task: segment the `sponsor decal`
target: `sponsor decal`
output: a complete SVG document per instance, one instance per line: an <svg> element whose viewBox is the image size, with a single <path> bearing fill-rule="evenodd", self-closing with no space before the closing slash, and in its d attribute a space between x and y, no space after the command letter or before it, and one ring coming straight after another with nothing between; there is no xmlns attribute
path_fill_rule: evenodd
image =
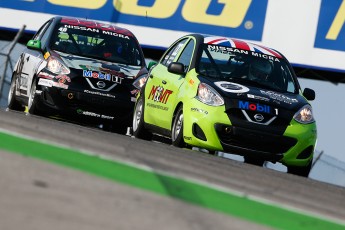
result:
<svg viewBox="0 0 345 230"><path fill-rule="evenodd" d="M90 78L98 79L102 80L109 81L121 84L123 78L119 77L120 76L113 75L106 73L99 72L88 70L83 70L83 77Z"/></svg>
<svg viewBox="0 0 345 230"><path fill-rule="evenodd" d="M102 27L101 30L97 28L90 28L86 26L72 25L64 25L64 28L61 28L59 29L64 31L62 32L67 32L69 28L70 29L81 30L96 33L100 33L117 37L125 39L130 39L129 36L125 35L110 31L104 31ZM62 23L64 23L63 21L62 19Z"/></svg>
<svg viewBox="0 0 345 230"><path fill-rule="evenodd" d="M47 79L41 78L40 77L38 84L39 85L48 87L52 87L53 85L53 81Z"/></svg>
<svg viewBox="0 0 345 230"><path fill-rule="evenodd" d="M191 141L192 139L192 137L184 136L182 137L186 140L187 140Z"/></svg>
<svg viewBox="0 0 345 230"><path fill-rule="evenodd" d="M48 52L47 51L44 55L44 59L48 59L50 57L50 53Z"/></svg>
<svg viewBox="0 0 345 230"><path fill-rule="evenodd" d="M55 87L59 88L68 89L68 85L62 84L64 83L56 82L55 82L51 80L43 78L40 78L38 84L39 85L49 87Z"/></svg>
<svg viewBox="0 0 345 230"><path fill-rule="evenodd" d="M238 101L238 107L241 109L249 110L254 111L267 113L271 113L271 107L267 105L256 103L251 103L247 101L240 101L242 100Z"/></svg>
<svg viewBox="0 0 345 230"><path fill-rule="evenodd" d="M194 85L194 81L195 80L191 79L190 78L189 83L192 87Z"/></svg>
<svg viewBox="0 0 345 230"><path fill-rule="evenodd" d="M146 106L153 108L162 110L167 111L169 110L169 108L165 106L155 104L151 103L147 103Z"/></svg>
<svg viewBox="0 0 345 230"><path fill-rule="evenodd" d="M156 102L160 102L161 103L166 104L170 96L173 92L173 91L166 89L160 86L153 86L148 97L148 99L150 99Z"/></svg>
<svg viewBox="0 0 345 230"><path fill-rule="evenodd" d="M279 62L281 61L277 58L264 54L252 52L251 51L251 55L257 57L263 58L269 60L276 61L274 62Z"/></svg>
<svg viewBox="0 0 345 230"><path fill-rule="evenodd" d="M81 68L86 71L92 71L101 72L103 73L117 76L121 78L128 78L130 79L134 77L130 76L126 76L125 73L121 72L120 71L120 70L122 66L115 66L119 69L117 70L115 70L107 68L94 66L86 65L80 65ZM128 71L128 69L127 68L123 68L122 67L123 71Z"/></svg>
<svg viewBox="0 0 345 230"><path fill-rule="evenodd" d="M96 91L84 90L84 93L95 95L107 97L115 98L117 97L111 94L99 92Z"/></svg>
<svg viewBox="0 0 345 230"><path fill-rule="evenodd" d="M247 97L253 99L265 101L270 101L270 99L265 97L259 96L257 95L247 94Z"/></svg>
<svg viewBox="0 0 345 230"><path fill-rule="evenodd" d="M81 28L82 30L85 28L90 29L94 29L95 31L93 32L99 32L101 29L102 33L118 37L129 39L128 35L129 36L132 36L131 32L130 32L126 30L112 25L107 23L97 22L89 20L83 20L72 18L62 18L61 23L64 23L73 26Z"/></svg>
<svg viewBox="0 0 345 230"><path fill-rule="evenodd" d="M256 44L249 43L242 41L234 39L214 37L205 38L205 43L208 44L208 49L213 52L217 52L226 54L239 53L249 55L266 59L279 62L282 57L279 53L269 48Z"/></svg>
<svg viewBox="0 0 345 230"><path fill-rule="evenodd" d="M90 32L99 33L99 29L94 28L90 28L83 26L78 26L68 25L64 25L64 28L66 28L66 29L60 28L60 30L64 30L64 32L65 32L69 31L67 29L71 29L82 30Z"/></svg>
<svg viewBox="0 0 345 230"><path fill-rule="evenodd" d="M276 92L260 90L262 94L269 96L270 98L277 101L282 102L289 104L296 103L298 102L298 100L293 98L288 97L282 94L276 93Z"/></svg>
<svg viewBox="0 0 345 230"><path fill-rule="evenodd" d="M217 35L230 34L236 34L236 37L251 40L261 41L266 15L268 0L233 0L229 1L195 0L151 0L147 1L141 0L132 0L118 1L96 0L91 1L61 0L13 0L9 1L0 1L0 7L22 10L27 10L57 15L63 15L84 18L96 19L97 20L115 22L121 24L129 24L137 26L143 26L170 30L209 34L211 30L213 34ZM63 23L74 26L85 27L114 32L120 34L129 35L113 28L109 25L99 23L95 24L87 20L66 20Z"/></svg>
<svg viewBox="0 0 345 230"><path fill-rule="evenodd" d="M112 120L115 118L113 116L103 115L101 115L101 119L108 119Z"/></svg>
<svg viewBox="0 0 345 230"><path fill-rule="evenodd" d="M208 113L208 111L202 109L196 108L191 108L192 113L193 112L197 112L202 113L207 115Z"/></svg>
<svg viewBox="0 0 345 230"><path fill-rule="evenodd" d="M81 115L93 117L98 118L112 120L115 118L112 116L105 115L92 112L88 111L84 111L84 110L79 109L78 108L77 113Z"/></svg>
<svg viewBox="0 0 345 230"><path fill-rule="evenodd" d="M319 19L318 24L317 31L315 39L315 48L319 48L328 49L332 50L345 51L344 41L345 39L345 0L322 0L321 3Z"/></svg>
<svg viewBox="0 0 345 230"><path fill-rule="evenodd" d="M250 89L245 86L235 83L223 81L221 81L213 83L220 88L222 90L226 92L235 93L245 93L249 91L249 90Z"/></svg>

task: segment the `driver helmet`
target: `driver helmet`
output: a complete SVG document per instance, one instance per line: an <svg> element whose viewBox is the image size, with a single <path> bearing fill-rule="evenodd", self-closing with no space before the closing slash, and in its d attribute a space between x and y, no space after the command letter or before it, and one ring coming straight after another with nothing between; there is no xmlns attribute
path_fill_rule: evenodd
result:
<svg viewBox="0 0 345 230"><path fill-rule="evenodd" d="M108 58L114 56L122 56L122 50L123 52L122 44L118 42L115 43L109 42L104 45L104 51L103 56Z"/></svg>
<svg viewBox="0 0 345 230"><path fill-rule="evenodd" d="M250 65L249 70L249 78L252 80L260 80L267 81L269 76L271 73L273 68L272 67L271 63L267 60L261 59L256 59L258 60L254 60Z"/></svg>

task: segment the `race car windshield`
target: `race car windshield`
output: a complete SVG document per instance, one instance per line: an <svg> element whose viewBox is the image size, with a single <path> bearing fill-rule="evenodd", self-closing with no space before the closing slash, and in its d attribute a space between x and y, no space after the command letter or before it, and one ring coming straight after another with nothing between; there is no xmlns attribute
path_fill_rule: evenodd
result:
<svg viewBox="0 0 345 230"><path fill-rule="evenodd" d="M51 49L62 52L87 57L94 58L107 61L129 65L140 66L142 61L138 45L134 38L130 36L118 36L120 35L110 31L105 31L98 29L87 28L83 30L79 28L64 24L59 24L56 31L53 35L51 46Z"/></svg>
<svg viewBox="0 0 345 230"><path fill-rule="evenodd" d="M281 92L297 93L296 83L293 77L287 62L284 59L269 55L252 51L237 49L215 45L203 44L203 51L197 69L198 73L207 77L219 80L252 85L257 87L264 88Z"/></svg>

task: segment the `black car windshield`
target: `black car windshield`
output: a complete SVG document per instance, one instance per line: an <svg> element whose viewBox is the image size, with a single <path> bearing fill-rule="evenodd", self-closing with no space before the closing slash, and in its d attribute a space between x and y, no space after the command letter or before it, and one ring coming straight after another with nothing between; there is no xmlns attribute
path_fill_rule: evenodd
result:
<svg viewBox="0 0 345 230"><path fill-rule="evenodd" d="M215 45L203 44L203 51L197 69L198 73L207 77L214 78L221 81L228 81L250 85L282 92L297 93L297 86L288 64L285 59L280 58L252 51L237 49Z"/></svg>
<svg viewBox="0 0 345 230"><path fill-rule="evenodd" d="M53 35L50 49L66 53L108 61L122 64L138 66L142 65L142 60L139 47L136 41L133 37L120 34L110 31L103 30L98 28L91 28L75 26L60 23L56 26L56 30Z"/></svg>

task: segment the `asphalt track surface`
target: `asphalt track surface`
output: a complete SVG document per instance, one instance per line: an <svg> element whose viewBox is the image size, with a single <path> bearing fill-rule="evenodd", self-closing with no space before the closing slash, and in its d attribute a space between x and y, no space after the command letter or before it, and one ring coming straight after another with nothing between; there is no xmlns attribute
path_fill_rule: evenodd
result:
<svg viewBox="0 0 345 230"><path fill-rule="evenodd" d="M48 118L34 116L12 111L0 110L0 230L81 229L85 230L118 229L206 229L345 229L345 188L239 162L195 151L175 148L165 143L149 142L118 134Z"/></svg>

